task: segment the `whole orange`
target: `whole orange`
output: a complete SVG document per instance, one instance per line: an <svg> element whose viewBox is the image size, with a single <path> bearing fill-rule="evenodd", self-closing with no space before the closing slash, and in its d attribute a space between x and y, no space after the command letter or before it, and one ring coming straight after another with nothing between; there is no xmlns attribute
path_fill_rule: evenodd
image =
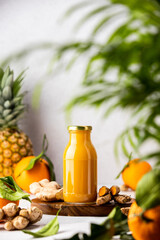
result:
<svg viewBox="0 0 160 240"><path fill-rule="evenodd" d="M133 237L137 240L160 240L160 205L157 206L151 209L147 210L143 213L143 216L137 216L142 213L142 209L138 206L136 202L133 202L130 209L128 217L128 222L129 228L132 233Z"/></svg>
<svg viewBox="0 0 160 240"><path fill-rule="evenodd" d="M15 203L18 207L19 203L19 199L18 201L12 201L2 198L0 198L0 208L1 208L9 203Z"/></svg>
<svg viewBox="0 0 160 240"><path fill-rule="evenodd" d="M122 172L122 178L124 182L125 185L129 187L133 190L135 190L137 185L139 181L142 177L142 176L148 172L152 169L151 165L148 162L144 161L138 161L141 160L137 158L130 161L128 165Z"/></svg>
<svg viewBox="0 0 160 240"><path fill-rule="evenodd" d="M48 164L44 159L39 159L35 164L33 168L29 170L25 170L29 163L31 159L35 157L36 156L27 156L29 157L25 157L19 162L18 162L14 170L14 178L19 187L28 192L29 192L29 187L33 182L37 182L43 179L47 179L50 180L50 175L49 171Z"/></svg>

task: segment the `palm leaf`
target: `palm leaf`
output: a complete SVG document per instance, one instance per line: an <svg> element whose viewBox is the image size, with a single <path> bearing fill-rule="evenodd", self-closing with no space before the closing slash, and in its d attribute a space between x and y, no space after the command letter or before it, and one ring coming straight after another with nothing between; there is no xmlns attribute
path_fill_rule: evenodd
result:
<svg viewBox="0 0 160 240"><path fill-rule="evenodd" d="M12 55L3 61L5 65L14 60L20 60L30 53L38 49L51 49L53 56L51 60L50 68L53 72L57 70L59 65L63 64L65 69L71 69L74 63L82 56L86 58L87 62L79 93L67 104L66 109L69 113L76 105L99 107L103 105L104 109L104 114L106 117L117 108L121 108L131 113L131 118L125 130L117 138L115 145L115 152L118 156L120 148L127 157L131 150L140 155L145 155L145 158L153 158L160 162L159 149L151 152L146 155L141 153L141 147L149 141L159 145L160 141L160 125L159 121L160 115L159 105L160 101L160 15L160 1L156 0L145 0L141 2L137 0L113 0L109 1L80 1L77 3L66 12L65 17L71 16L78 11L82 11L82 16L77 26L80 27L96 18L92 33L88 40L61 44L47 43L27 48ZM125 18L123 23L119 24L109 37L107 28L109 24L118 23L122 13ZM105 39L104 42L99 41L97 34L101 31ZM110 71L116 70L117 74L114 79L110 79ZM71 59L66 63L65 58L68 53L71 53ZM14 91L18 93L18 88Z"/></svg>

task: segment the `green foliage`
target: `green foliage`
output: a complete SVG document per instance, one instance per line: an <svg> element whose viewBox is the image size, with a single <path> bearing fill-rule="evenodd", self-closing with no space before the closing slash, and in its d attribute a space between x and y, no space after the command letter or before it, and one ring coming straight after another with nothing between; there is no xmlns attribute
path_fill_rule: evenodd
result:
<svg viewBox="0 0 160 240"><path fill-rule="evenodd" d="M93 224L93 222L90 226L90 234L88 235L84 233L78 233L71 237L71 238L65 240L101 240L106 239L104 240L109 240L113 238L113 236L119 236L121 240L122 239L134 239L129 231L127 220L127 218L121 211L119 207L115 207L108 216L106 220L101 224Z"/></svg>
<svg viewBox="0 0 160 240"><path fill-rule="evenodd" d="M36 238L39 238L46 237L54 235L58 232L59 228L59 224L58 219L57 217L60 211L60 209L57 213L56 217L47 224L42 228L38 231L37 232L33 232L28 230L23 230L24 233L31 235Z"/></svg>
<svg viewBox="0 0 160 240"><path fill-rule="evenodd" d="M104 114L106 117L118 108L128 110L132 112L129 124L125 131L118 137L115 146L116 155L118 156L120 147L127 158L132 151L145 159L156 159L158 165L160 162L160 153L159 149L160 139L160 61L160 0L146 0L142 1L134 0L130 0L92 1L87 1L81 0L69 9L66 13L65 17L71 17L73 13L82 11L82 17L75 26L78 29L90 21L95 18L95 24L88 39L89 40L66 43L59 45L52 43L44 43L29 48L5 59L3 62L4 66L13 59L19 59L34 50L49 48L53 51L53 58L50 63L50 69L55 70L55 62L59 65L63 63L67 53L70 53L71 59L65 64L66 70L70 69L80 57L88 59L82 84L83 90L79 95L74 97L71 102L67 105L66 109L69 113L76 105L86 105L96 107L104 106L105 110ZM146 155L140 154L142 146L151 141L158 146L157 150L151 151ZM108 27L116 25L112 34L108 36ZM99 41L99 32L104 37L105 41ZM111 72L115 74L111 79ZM83 9L88 10L87 14Z"/></svg>
<svg viewBox="0 0 160 240"><path fill-rule="evenodd" d="M86 92L75 97L68 105L66 110L70 111L75 105L84 104L96 107L104 105L106 108L105 117L116 109L121 108L132 111L131 119L128 127L118 138L115 145L115 151L118 156L119 145L128 158L131 150L133 150L140 155L139 150L146 142L151 141L159 145L160 141L160 111L159 107L160 101L160 38L160 6L159 1L150 0L146 0L142 2L122 0L116 1L112 0L110 5L107 1L105 6L93 8L80 21L79 25L84 23L98 14L102 16L92 31L92 44L90 40L89 47L83 53L88 53L90 58L86 67L85 74L82 84ZM125 17L123 23L119 25L110 37L102 44L98 44L98 34L100 30L102 35L107 35L107 28L110 23L117 23L123 14ZM141 156L145 159L155 158L160 162L160 152L158 148L157 151ZM111 80L109 73L116 70L116 76ZM75 52L79 50L80 45L74 48ZM88 44L83 42L81 45Z"/></svg>
<svg viewBox="0 0 160 240"><path fill-rule="evenodd" d="M21 199L25 199L29 201L30 201L29 196L29 194L28 193L24 193L22 190L16 183L11 176L7 176L9 177L4 177L0 178L0 198L2 198L12 201L16 201Z"/></svg>
<svg viewBox="0 0 160 240"><path fill-rule="evenodd" d="M160 169L158 168L156 168L154 169L143 176L141 180L140 180L136 189L136 201L139 206L145 211L146 210L154 207L158 205L160 205Z"/></svg>

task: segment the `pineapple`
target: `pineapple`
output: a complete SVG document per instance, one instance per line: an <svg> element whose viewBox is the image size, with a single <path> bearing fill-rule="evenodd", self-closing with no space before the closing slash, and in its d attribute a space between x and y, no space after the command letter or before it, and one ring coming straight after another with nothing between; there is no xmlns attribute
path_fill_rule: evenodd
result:
<svg viewBox="0 0 160 240"><path fill-rule="evenodd" d="M32 143L26 134L19 129L18 130L17 122L21 116L25 109L25 105L22 103L24 95L24 93L19 93L21 88L21 84L23 80L24 76L24 72L22 72L14 81L13 76L13 71L8 67L5 72L0 68L0 177L7 176L12 176L13 174L15 165L25 156L33 155Z"/></svg>

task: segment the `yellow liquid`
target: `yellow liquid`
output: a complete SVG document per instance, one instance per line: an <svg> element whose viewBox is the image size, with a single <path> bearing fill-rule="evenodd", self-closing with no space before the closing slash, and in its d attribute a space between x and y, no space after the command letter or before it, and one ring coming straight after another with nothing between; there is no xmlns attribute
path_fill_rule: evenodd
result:
<svg viewBox="0 0 160 240"><path fill-rule="evenodd" d="M64 201L72 203L84 203L95 202L97 195L97 157L96 152L91 142L90 137L90 131L75 130L70 132L70 140L65 150L63 158L63 187Z"/></svg>

